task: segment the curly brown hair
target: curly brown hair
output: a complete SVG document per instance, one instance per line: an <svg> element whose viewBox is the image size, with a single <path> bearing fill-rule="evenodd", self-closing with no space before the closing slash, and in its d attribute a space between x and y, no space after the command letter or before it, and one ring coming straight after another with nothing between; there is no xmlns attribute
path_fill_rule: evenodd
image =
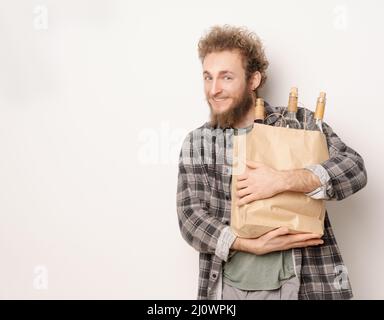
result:
<svg viewBox="0 0 384 320"><path fill-rule="evenodd" d="M208 53L230 50L239 50L242 56L243 64L246 74L246 80L248 81L253 73L257 71L261 72L261 80L259 88L263 86L267 78L266 73L269 63L266 58L261 40L256 34L248 30L244 27L236 27L228 25L222 26L213 26L206 35L205 35L199 40L198 47L198 51L199 57L202 62Z"/></svg>

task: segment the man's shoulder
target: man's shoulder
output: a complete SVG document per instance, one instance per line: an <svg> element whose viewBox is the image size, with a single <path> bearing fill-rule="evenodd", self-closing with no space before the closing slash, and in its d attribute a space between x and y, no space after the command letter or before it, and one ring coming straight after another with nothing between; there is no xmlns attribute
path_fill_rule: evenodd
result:
<svg viewBox="0 0 384 320"><path fill-rule="evenodd" d="M182 144L182 151L187 154L192 150L206 153L206 152L210 153L213 144L220 146L225 143L226 140L224 136L226 131L218 127L214 127L210 122L206 122L198 127L190 131L185 137ZM230 133L228 130L228 136Z"/></svg>
<svg viewBox="0 0 384 320"><path fill-rule="evenodd" d="M273 105L266 101L264 101L264 105L266 113L267 114L280 112L282 108L283 107L280 107Z"/></svg>
<svg viewBox="0 0 384 320"><path fill-rule="evenodd" d="M207 122L202 125L190 131L185 137L182 144L181 148L180 161L185 165L200 165L202 162L202 152L204 152L204 155L207 156L204 151L208 147L215 128L211 126L209 122Z"/></svg>
<svg viewBox="0 0 384 320"><path fill-rule="evenodd" d="M209 134L211 134L217 130L219 129L214 127L213 127L210 122L205 122L205 123L198 127L192 130L187 134L185 139L190 139L193 137L197 137Z"/></svg>

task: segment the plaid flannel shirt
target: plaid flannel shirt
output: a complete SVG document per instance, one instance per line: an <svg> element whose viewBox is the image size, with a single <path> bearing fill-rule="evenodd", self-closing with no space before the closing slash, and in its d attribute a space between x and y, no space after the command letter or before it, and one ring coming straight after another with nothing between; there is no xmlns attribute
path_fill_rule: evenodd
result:
<svg viewBox="0 0 384 320"><path fill-rule="evenodd" d="M222 264L228 259L229 249L235 238L229 227L231 211L232 147L233 135L237 129L222 129L214 128L207 122L201 127L189 133L183 143L180 155L177 194L177 210L180 230L184 239L199 252L199 270L198 299L221 299L222 277ZM348 299L353 296L347 270L343 262L327 213L325 214L323 244L313 247L293 249L295 271L300 280L299 299ZM367 182L367 175L362 157L355 151L349 147L335 134L330 126L323 122L323 131L327 140L330 158L317 166L321 168L312 167L306 168L316 173L324 184L327 180L324 199L342 200L363 188ZM316 126L313 112L307 109L299 108L297 116L300 123L310 130L315 130ZM273 107L266 103L266 125L276 125L279 116L274 113L283 113L283 108ZM327 178L321 177L325 171Z"/></svg>

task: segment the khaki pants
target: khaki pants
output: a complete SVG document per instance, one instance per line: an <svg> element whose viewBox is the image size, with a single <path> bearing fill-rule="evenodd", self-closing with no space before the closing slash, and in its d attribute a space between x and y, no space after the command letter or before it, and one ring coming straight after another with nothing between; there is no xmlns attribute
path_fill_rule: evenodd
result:
<svg viewBox="0 0 384 320"><path fill-rule="evenodd" d="M277 289L273 290L262 290L248 291L239 289L231 286L223 282L223 290L222 299L225 300L298 300L298 294L300 286L299 278L295 277L283 281L281 287Z"/></svg>

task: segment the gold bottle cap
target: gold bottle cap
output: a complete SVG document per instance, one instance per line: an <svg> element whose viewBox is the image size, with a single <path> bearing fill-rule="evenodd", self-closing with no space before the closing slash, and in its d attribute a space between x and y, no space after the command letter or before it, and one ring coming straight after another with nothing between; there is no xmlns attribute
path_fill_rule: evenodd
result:
<svg viewBox="0 0 384 320"><path fill-rule="evenodd" d="M298 95L298 88L296 87L292 87L290 92L291 93L289 94L297 97Z"/></svg>
<svg viewBox="0 0 384 320"><path fill-rule="evenodd" d="M288 105L288 111L291 112L297 112L298 98L298 88L296 87L292 87L290 91Z"/></svg>
<svg viewBox="0 0 384 320"><path fill-rule="evenodd" d="M264 100L262 98L258 98L256 99L255 114L255 120L264 120L265 116L264 104Z"/></svg>
<svg viewBox="0 0 384 320"><path fill-rule="evenodd" d="M320 119L322 120L324 115L326 100L326 93L324 92L320 92L319 96L317 100L317 102L315 114L315 119Z"/></svg>

